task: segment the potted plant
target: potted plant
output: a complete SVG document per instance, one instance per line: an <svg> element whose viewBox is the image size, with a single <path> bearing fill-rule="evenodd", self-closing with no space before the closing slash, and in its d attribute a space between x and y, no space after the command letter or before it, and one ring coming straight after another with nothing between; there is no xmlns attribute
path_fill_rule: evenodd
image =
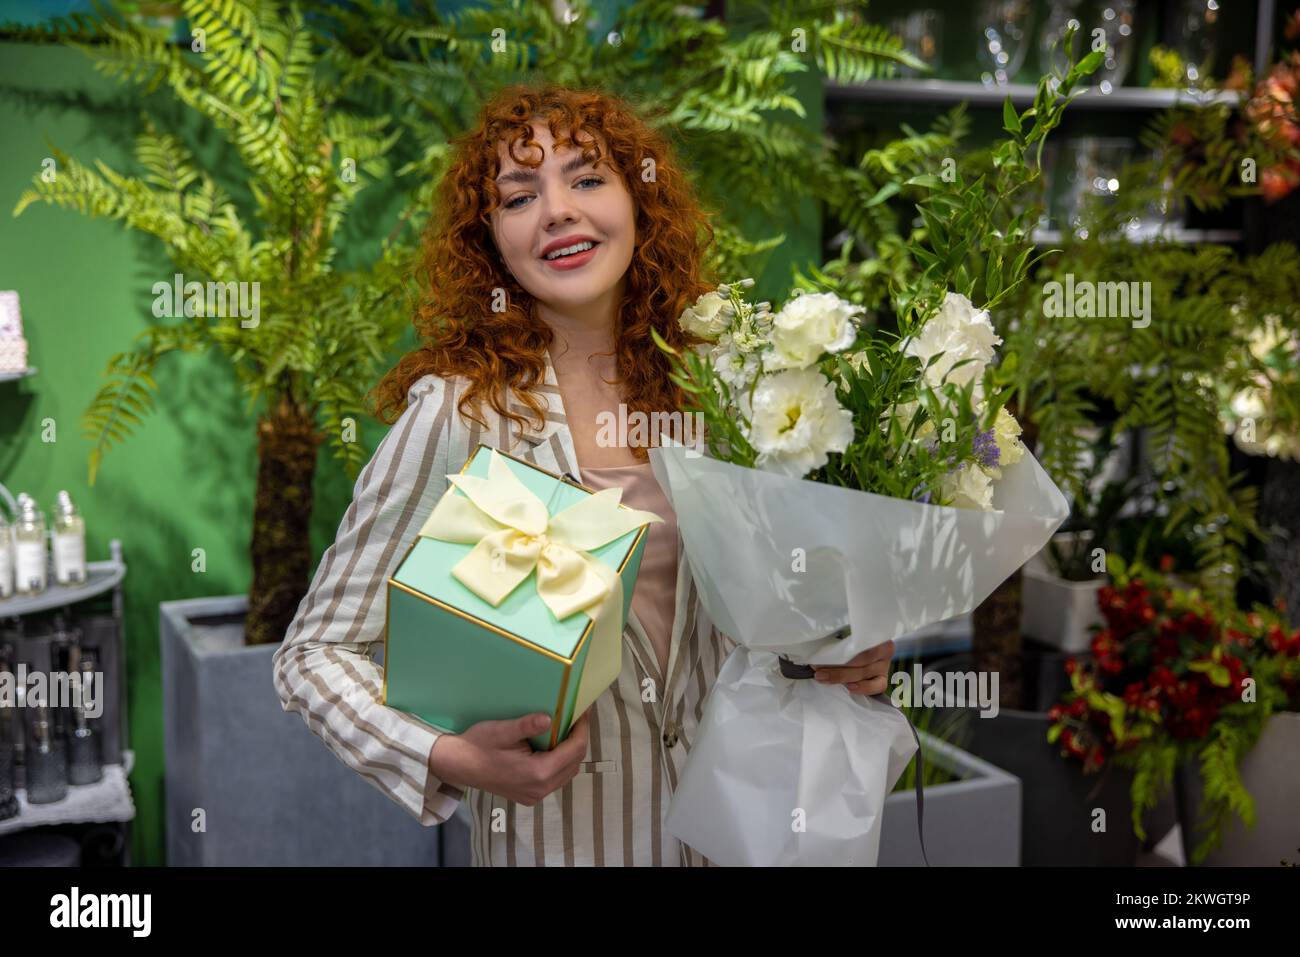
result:
<svg viewBox="0 0 1300 957"><path fill-rule="evenodd" d="M216 176L199 167L185 143L146 118L135 148L139 176L54 151L56 175L36 176L14 211L42 202L106 218L158 237L172 265L154 286L156 323L127 351L110 358L104 383L83 418L93 444L89 466L92 485L107 448L126 437L153 407L154 367L173 352L215 352L226 358L255 409L258 458L250 551L252 582L248 595L163 603L160 609L169 859L180 864L430 863L437 860L437 831L427 831L322 747L297 716L284 713L271 683L271 659L306 590L311 564L309 530L319 449L327 443L353 479L368 457L357 435L366 389L409 318L402 293L409 248L393 240L354 269L340 268L341 232L364 187L388 173L387 155L394 142L385 117L357 115L343 106L347 86L326 69L299 7L291 3L183 3L194 45L179 48L118 11L17 31L16 40L69 42L89 52L101 72L148 87L163 85L223 137L242 165L233 193L252 195L249 204L236 203Z"/></svg>
<svg viewBox="0 0 1300 957"><path fill-rule="evenodd" d="M891 698L918 731L923 785L925 857L921 856L916 799L918 761L913 760L899 778L884 805L878 866L922 866L927 859L934 866L1017 866L1021 861L1021 783L1015 776L970 753L964 746L970 737L972 721L979 721L968 709L927 707L899 692L902 674L911 680L914 661L896 659L891 665Z"/></svg>
<svg viewBox="0 0 1300 957"><path fill-rule="evenodd" d="M1132 828L1144 838L1144 815L1170 787L1177 773L1182 781L1179 798L1184 843L1190 863L1206 863L1212 850L1234 855L1224 842L1234 815L1258 830L1247 839L1262 852L1252 863L1273 864L1296 842L1300 784L1291 758L1300 751L1296 710L1300 710L1300 631L1289 633L1274 610L1258 606L1250 613L1214 602L1198 589L1175 588L1164 573L1111 558L1113 583L1098 595L1106 624L1094 634L1091 659L1069 663L1070 688L1052 709L1049 740L1091 773L1115 766L1132 771ZM1290 746L1288 759L1271 764L1267 756ZM1266 748L1260 759L1244 763L1259 743Z"/></svg>

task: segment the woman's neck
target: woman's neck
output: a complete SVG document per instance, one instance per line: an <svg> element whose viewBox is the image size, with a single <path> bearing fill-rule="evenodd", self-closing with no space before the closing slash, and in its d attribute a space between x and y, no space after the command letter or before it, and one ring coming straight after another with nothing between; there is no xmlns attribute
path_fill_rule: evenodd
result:
<svg viewBox="0 0 1300 957"><path fill-rule="evenodd" d="M555 338L555 346L552 350L553 360L563 355L566 364L586 367L588 357L602 353L614 353L616 340L616 301L612 292L600 299L576 308L556 309L542 302L537 302L537 314L551 329Z"/></svg>

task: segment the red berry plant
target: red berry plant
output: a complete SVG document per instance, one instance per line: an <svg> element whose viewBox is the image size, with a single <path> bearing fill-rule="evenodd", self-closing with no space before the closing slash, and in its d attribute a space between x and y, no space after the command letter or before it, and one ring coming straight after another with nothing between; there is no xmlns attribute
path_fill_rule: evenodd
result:
<svg viewBox="0 0 1300 957"><path fill-rule="evenodd" d="M1170 571L1168 558L1158 571L1135 564L1130 569L1112 556L1108 563L1113 582L1099 591L1098 600L1105 623L1094 632L1091 658L1066 660L1071 688L1049 712L1049 742L1060 743L1062 756L1081 761L1085 772L1096 772L1112 761L1135 772L1131 789L1134 833L1145 839L1142 817L1169 788L1175 768L1184 761L1198 761L1206 816L1197 828L1203 838L1192 853L1197 864L1222 841L1222 830L1234 812L1250 827L1255 821L1254 801L1241 783L1238 762L1254 745L1268 718L1278 710L1300 711L1300 630L1288 631L1277 611L1260 606L1249 612L1213 605L1199 590L1176 587L1164 573Z"/></svg>

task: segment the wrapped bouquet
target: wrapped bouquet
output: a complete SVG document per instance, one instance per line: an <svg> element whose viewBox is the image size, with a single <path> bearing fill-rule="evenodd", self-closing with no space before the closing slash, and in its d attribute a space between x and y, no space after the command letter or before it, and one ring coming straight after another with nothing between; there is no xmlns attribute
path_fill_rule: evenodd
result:
<svg viewBox="0 0 1300 957"><path fill-rule="evenodd" d="M652 467L674 508L702 600L717 628L740 643L719 674L668 815L668 830L713 860L726 864L872 864L876 859L884 800L917 748L907 719L888 701L854 695L841 687L788 679L780 658L797 665L840 665L873 646L973 608L1045 543L1069 512L1065 500L1020 441L1018 423L984 385L998 342L987 313L952 293L914 335L895 340L861 335L853 306L831 294L802 294L776 313L743 298L744 281L703 296L680 320L688 329L713 341L686 359L683 381L705 408L710 456L691 456L682 445L651 450Z"/></svg>
<svg viewBox="0 0 1300 957"><path fill-rule="evenodd" d="M678 352L656 335L656 344L674 357L674 377L703 419L708 455L671 445L649 452L654 472L672 505L702 600L715 626L738 643L716 680L665 823L672 834L724 865L875 864L885 799L918 747L905 715L886 700L807 680L812 665L843 665L872 647L972 609L1045 544L1068 514L1066 500L1023 444L996 372L997 337L988 310L1022 282L1032 261L1032 207L1009 210L1008 199L1038 175L1026 156L1058 122L1072 89L1101 59L1094 52L1061 76L1043 78L1032 108L1018 114L1007 100L1003 125L1011 136L993 150L992 172L970 183L924 175L908 182L935 191L920 207L924 235L910 246L921 275L893 292L897 328L875 328L855 305L828 291L798 293L778 311L745 298L752 279L724 285L700 297L678 320L704 344Z"/></svg>

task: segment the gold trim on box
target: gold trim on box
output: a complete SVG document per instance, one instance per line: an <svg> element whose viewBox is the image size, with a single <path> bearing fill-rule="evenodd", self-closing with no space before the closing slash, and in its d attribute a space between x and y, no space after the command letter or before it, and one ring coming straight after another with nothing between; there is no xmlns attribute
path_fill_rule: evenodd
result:
<svg viewBox="0 0 1300 957"><path fill-rule="evenodd" d="M589 619L570 658L566 658L526 639L416 590L396 580L395 573L387 579L387 585L398 588L419 599L427 602L516 643L543 654L564 666L560 692L551 726L551 749L556 746L564 699L573 665L581 653L593 629L594 621ZM596 491L567 477L484 443L480 442L459 471L462 475L481 448L492 450L525 466L544 473L561 482L594 495ZM384 662L383 703L388 705L388 640L392 601L386 601L384 644ZM641 525L617 570L620 576L649 526ZM422 537L417 535L395 568L400 569ZM619 508L628 507L620 501Z"/></svg>

